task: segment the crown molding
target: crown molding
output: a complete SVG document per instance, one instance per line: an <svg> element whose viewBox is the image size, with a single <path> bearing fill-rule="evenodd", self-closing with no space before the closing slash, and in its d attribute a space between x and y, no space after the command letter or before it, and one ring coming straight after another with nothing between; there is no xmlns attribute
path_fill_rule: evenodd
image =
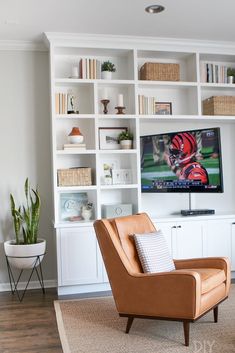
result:
<svg viewBox="0 0 235 353"><path fill-rule="evenodd" d="M219 53L226 51L227 54L235 54L235 42L227 41L216 41L192 39L180 38L149 37L145 36L135 36L115 35L99 34L77 33L44 32L44 41L47 46L51 45L55 46L59 45L68 46L74 45L75 46L86 46L86 47L91 46L96 47L101 45L112 48L114 45L119 47L144 49L169 50L170 46L172 51L181 50L204 52L209 52L213 51Z"/></svg>
<svg viewBox="0 0 235 353"><path fill-rule="evenodd" d="M7 50L22 51L46 51L48 50L44 43L44 42L23 41L20 40L0 40L0 50L5 51L3 50L9 51Z"/></svg>

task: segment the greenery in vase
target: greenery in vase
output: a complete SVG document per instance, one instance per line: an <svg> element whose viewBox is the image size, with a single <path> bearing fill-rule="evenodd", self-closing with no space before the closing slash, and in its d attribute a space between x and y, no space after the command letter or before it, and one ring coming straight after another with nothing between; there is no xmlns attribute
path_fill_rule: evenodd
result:
<svg viewBox="0 0 235 353"><path fill-rule="evenodd" d="M235 76L235 68L228 68L227 71L227 76Z"/></svg>
<svg viewBox="0 0 235 353"><path fill-rule="evenodd" d="M123 140L133 140L133 133L132 133L128 131L124 131L120 133L118 137L118 140L119 142Z"/></svg>
<svg viewBox="0 0 235 353"><path fill-rule="evenodd" d="M12 194L10 194L11 213L13 218L14 227L16 244L32 244L37 243L38 231L39 222L40 214L41 202L38 190L30 189L28 177L25 182L24 188L26 203L18 207L16 207L14 198Z"/></svg>
<svg viewBox="0 0 235 353"><path fill-rule="evenodd" d="M101 71L105 71L114 72L116 71L115 65L109 61L106 61L102 63L101 67Z"/></svg>

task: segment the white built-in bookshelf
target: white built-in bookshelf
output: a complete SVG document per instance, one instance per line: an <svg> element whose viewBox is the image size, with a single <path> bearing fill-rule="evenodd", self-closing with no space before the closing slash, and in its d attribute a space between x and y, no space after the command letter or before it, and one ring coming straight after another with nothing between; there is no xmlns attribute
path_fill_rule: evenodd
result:
<svg viewBox="0 0 235 353"><path fill-rule="evenodd" d="M51 83L53 179L55 228L75 232L86 227L92 228L93 220L102 217L102 206L112 203L132 204L133 212L146 211L154 218L167 217L178 210L188 208L188 198L187 194L141 194L140 157L140 144L139 137L146 134L209 127L221 127L221 132L224 181L224 193L212 195L198 194L192 198L193 206L200 208L215 208L218 213L232 214L235 207L235 167L233 155L235 148L235 116L203 116L202 101L212 96L235 95L235 84L225 83L225 67L235 67L235 45L228 44L126 37L82 35L72 35L47 33L46 37L50 47ZM61 214L61 199L71 195L85 193L94 206L92 218L88 223L82 220L75 222L64 220ZM176 63L180 65L180 81L148 81L140 80L139 69L145 62ZM100 149L100 128L123 128L127 128L134 134L133 149L128 150L114 149ZM89 167L92 171L92 186L57 186L57 170L72 167ZM172 115L139 114L139 96L154 97L157 102L172 102ZM131 180L123 184L104 184L104 164L113 165L118 169L131 170ZM85 139L86 149L77 152L64 150L63 146L67 141L67 137L73 126L79 127ZM66 98L68 94L75 96L75 106L79 113L66 114L67 105L60 111L56 105L57 93L63 94ZM108 60L115 64L116 69L111 80L100 79L99 64ZM82 78L80 61L93 63L92 78ZM116 114L119 94L123 94L125 116ZM222 76L218 79L221 83L207 82L207 70L212 70L208 75L218 75L219 69ZM109 98L108 113L104 115L101 101L105 94ZM78 67L79 78L71 78L73 67Z"/></svg>

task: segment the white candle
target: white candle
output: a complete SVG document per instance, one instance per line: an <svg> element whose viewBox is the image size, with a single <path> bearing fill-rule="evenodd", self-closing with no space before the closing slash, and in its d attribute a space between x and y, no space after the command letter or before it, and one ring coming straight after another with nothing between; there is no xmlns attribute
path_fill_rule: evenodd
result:
<svg viewBox="0 0 235 353"><path fill-rule="evenodd" d="M79 74L78 76L78 67L74 66L73 68L72 66L72 77L74 78L78 78Z"/></svg>
<svg viewBox="0 0 235 353"><path fill-rule="evenodd" d="M104 88L102 95L102 99L107 100L108 100L108 93L107 88Z"/></svg>
<svg viewBox="0 0 235 353"><path fill-rule="evenodd" d="M122 107L124 106L123 101L123 94L118 94L118 102L117 106Z"/></svg>

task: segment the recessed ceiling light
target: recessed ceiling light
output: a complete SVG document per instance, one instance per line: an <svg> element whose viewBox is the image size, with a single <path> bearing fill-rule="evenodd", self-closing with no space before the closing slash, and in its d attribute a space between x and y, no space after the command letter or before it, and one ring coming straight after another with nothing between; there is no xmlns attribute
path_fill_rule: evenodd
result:
<svg viewBox="0 0 235 353"><path fill-rule="evenodd" d="M155 13L159 13L165 10L165 7L164 7L160 5L151 5L147 7L146 6L145 11L152 14Z"/></svg>

